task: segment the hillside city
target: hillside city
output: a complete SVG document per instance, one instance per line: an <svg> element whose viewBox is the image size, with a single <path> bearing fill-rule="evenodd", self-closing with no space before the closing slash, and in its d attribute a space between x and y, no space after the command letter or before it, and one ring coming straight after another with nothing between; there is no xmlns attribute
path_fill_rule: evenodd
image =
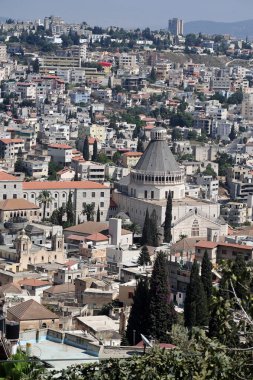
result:
<svg viewBox="0 0 253 380"><path fill-rule="evenodd" d="M184 21L174 17L163 30L138 29L130 30L112 26L107 28L80 23L67 23L61 17L49 16L43 20L17 21L10 18L0 23L0 362L0 378L12 379L18 370L14 358L22 363L27 377L15 377L29 379L199 379L252 379L253 281L253 42L227 35L184 34ZM144 371L150 370L150 378L132 374L133 368ZM106 374L111 365L111 376ZM156 368L158 362L165 364Z"/></svg>

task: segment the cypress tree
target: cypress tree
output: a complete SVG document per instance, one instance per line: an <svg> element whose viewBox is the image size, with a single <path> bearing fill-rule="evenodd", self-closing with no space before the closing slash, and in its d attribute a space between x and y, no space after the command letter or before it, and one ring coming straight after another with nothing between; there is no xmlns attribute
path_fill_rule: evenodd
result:
<svg viewBox="0 0 253 380"><path fill-rule="evenodd" d="M144 145L142 140L140 139L138 139L137 148L137 152L144 152L145 148L144 150Z"/></svg>
<svg viewBox="0 0 253 380"><path fill-rule="evenodd" d="M93 150L92 161L96 162L98 157L98 153L97 140L95 140L93 146Z"/></svg>
<svg viewBox="0 0 253 380"><path fill-rule="evenodd" d="M147 246L145 244L142 248L137 262L138 262L138 264L142 266L147 265L151 263L150 257Z"/></svg>
<svg viewBox="0 0 253 380"><path fill-rule="evenodd" d="M146 245L151 245L151 232L150 219L148 210L147 208L144 223L144 224L142 232L141 244L143 245L148 244Z"/></svg>
<svg viewBox="0 0 253 380"><path fill-rule="evenodd" d="M137 286L133 298L133 303L129 317L128 322L126 333L126 338L130 345L136 344L140 342L141 338L140 334L147 335L148 331L149 323L148 319L149 311L149 288L147 279L138 279ZM134 334L135 336L135 343L134 340Z"/></svg>
<svg viewBox="0 0 253 380"><path fill-rule="evenodd" d="M159 233L157 223L157 215L155 209L152 212L150 219L151 233L152 242L152 246L157 247L159 246Z"/></svg>
<svg viewBox="0 0 253 380"><path fill-rule="evenodd" d="M89 161L90 154L89 153L89 142L88 137L87 135L84 141L83 148L83 156L84 160Z"/></svg>
<svg viewBox="0 0 253 380"><path fill-rule="evenodd" d="M250 293L250 273L247 269L246 263L244 259L241 257L237 256L233 264L232 265L232 271L234 279L232 279L235 292L238 297L244 302L249 295Z"/></svg>
<svg viewBox="0 0 253 380"><path fill-rule="evenodd" d="M169 243L170 243L172 239L172 235L171 231L172 227L172 201L173 199L171 191L169 191L169 194L167 200L166 210L165 214L164 231L164 242Z"/></svg>
<svg viewBox="0 0 253 380"><path fill-rule="evenodd" d="M150 335L157 340L164 343L169 342L170 338L168 334L171 330L172 326L176 321L176 314L171 299L169 279L168 272L168 265L166 257L164 253L160 252L157 255L154 265L150 282L150 312L149 317Z"/></svg>
<svg viewBox="0 0 253 380"><path fill-rule="evenodd" d="M68 199L66 206L67 221L70 227L71 226L75 224L75 220L74 209L72 199L72 194L73 193L69 192Z"/></svg>
<svg viewBox="0 0 253 380"><path fill-rule="evenodd" d="M24 168L23 153L21 148L19 148L17 154L17 158L15 164L14 163L14 168L15 172L23 172Z"/></svg>
<svg viewBox="0 0 253 380"><path fill-rule="evenodd" d="M209 252L205 251L202 262L201 267L201 278L206 295L208 303L209 304L212 294L212 264L210 260L209 261L208 253Z"/></svg>
<svg viewBox="0 0 253 380"><path fill-rule="evenodd" d="M186 296L184 304L184 314L185 326L189 328L196 326L202 327L208 325L208 316L207 299L201 279L199 275L199 268L198 264L195 259L192 266L190 278L190 282L187 287Z"/></svg>
<svg viewBox="0 0 253 380"><path fill-rule="evenodd" d="M229 138L232 142L236 137L236 134L234 124L231 128L230 135L229 133Z"/></svg>
<svg viewBox="0 0 253 380"><path fill-rule="evenodd" d="M79 181L78 171L76 170L75 172L74 181Z"/></svg>
<svg viewBox="0 0 253 380"><path fill-rule="evenodd" d="M100 210L99 205L97 210L96 221L99 222L100 222Z"/></svg>

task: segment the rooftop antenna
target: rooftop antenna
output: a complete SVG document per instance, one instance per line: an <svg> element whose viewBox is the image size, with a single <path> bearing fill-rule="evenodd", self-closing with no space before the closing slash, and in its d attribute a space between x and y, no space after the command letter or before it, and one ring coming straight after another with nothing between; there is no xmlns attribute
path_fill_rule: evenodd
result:
<svg viewBox="0 0 253 380"><path fill-rule="evenodd" d="M145 355L146 347L148 347L152 348L153 346L153 344L142 334L140 334L144 345L144 353Z"/></svg>

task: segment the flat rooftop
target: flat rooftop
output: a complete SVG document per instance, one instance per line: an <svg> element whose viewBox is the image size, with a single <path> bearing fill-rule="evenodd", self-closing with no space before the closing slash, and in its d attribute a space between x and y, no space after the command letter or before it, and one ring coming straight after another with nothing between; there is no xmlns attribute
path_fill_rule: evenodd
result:
<svg viewBox="0 0 253 380"><path fill-rule="evenodd" d="M56 343L49 340L45 340L40 342L32 344L31 347L31 356L37 357L41 360L46 362L57 370L62 370L69 366L73 365L82 364L80 363L86 364L99 361L93 356L87 354L84 349L75 347L61 343Z"/></svg>

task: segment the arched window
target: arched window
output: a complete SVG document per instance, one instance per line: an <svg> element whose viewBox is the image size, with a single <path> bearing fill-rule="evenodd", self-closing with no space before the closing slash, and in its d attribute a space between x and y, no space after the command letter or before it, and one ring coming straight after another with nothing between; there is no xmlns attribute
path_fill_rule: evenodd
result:
<svg viewBox="0 0 253 380"><path fill-rule="evenodd" d="M199 225L198 220L195 219L193 222L192 226L191 235L192 237L199 236Z"/></svg>

